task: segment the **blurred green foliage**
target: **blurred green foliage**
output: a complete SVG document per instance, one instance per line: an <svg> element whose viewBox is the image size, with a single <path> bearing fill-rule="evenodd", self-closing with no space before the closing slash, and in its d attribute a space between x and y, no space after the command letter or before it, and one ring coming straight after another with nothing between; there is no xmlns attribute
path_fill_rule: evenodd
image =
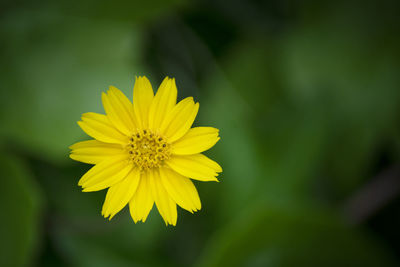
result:
<svg viewBox="0 0 400 267"><path fill-rule="evenodd" d="M217 234L203 256L200 266L328 266L386 266L390 264L387 260L387 255L376 243L338 221L336 216L319 211L299 208L290 211L284 208L275 209L259 207L253 212L249 212L246 217Z"/></svg>
<svg viewBox="0 0 400 267"><path fill-rule="evenodd" d="M400 262L399 230L400 215L398 194L362 220L345 213L352 198L381 173L399 164L400 157L400 51L400 24L398 20L399 1L338 1L327 3L316 1L230 1L228 6L225 1L84 1L75 5L67 1L31 3L27 1L5 1L0 4L1 63L0 70L0 176L2 180L0 234L0 266L355 266L397 266ZM85 111L102 112L101 93L113 84L132 98L134 75L147 75L155 88L166 75L176 78L180 99L192 94L201 104L197 125L210 125L221 129L221 141L207 154L222 164L224 170L219 183L196 183L204 208L195 215L179 210L177 227L166 228L154 208L145 224L134 225L126 208L111 221L101 218L100 210L106 192L82 193L77 185L78 178L90 167L68 159L68 146L77 141L88 139L75 123ZM372 191L376 197L385 197L385 192ZM367 202L358 207L362 210L370 206Z"/></svg>
<svg viewBox="0 0 400 267"><path fill-rule="evenodd" d="M15 157L2 155L0 158L0 176L2 179L2 184L0 194L0 199L2 214L0 226L1 243L0 262L0 266L22 266L27 265L37 251L37 246L40 242L38 224L40 213L41 200L40 191L30 172L25 164L19 159Z"/></svg>

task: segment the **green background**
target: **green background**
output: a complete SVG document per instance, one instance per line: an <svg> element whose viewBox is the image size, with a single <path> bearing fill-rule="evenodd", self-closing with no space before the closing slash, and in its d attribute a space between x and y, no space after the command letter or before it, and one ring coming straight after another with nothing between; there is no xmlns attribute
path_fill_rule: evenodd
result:
<svg viewBox="0 0 400 267"><path fill-rule="evenodd" d="M122 1L20 1L0 2L0 212L0 266L396 266L400 265L400 94L400 1L259 1L211 1ZM224 170L218 183L196 183L202 202L202 210L193 215L179 208L177 227L166 227L154 207L145 225L133 223L126 208L109 222L100 213L106 192L82 193L76 182L91 166L70 160L68 146L78 141L88 139L76 123L84 112L103 112L100 93L113 84L131 98L135 75L147 75L155 90L165 76L176 77L180 99L191 95L201 103L196 125L220 128L221 141L206 154L221 164Z"/></svg>

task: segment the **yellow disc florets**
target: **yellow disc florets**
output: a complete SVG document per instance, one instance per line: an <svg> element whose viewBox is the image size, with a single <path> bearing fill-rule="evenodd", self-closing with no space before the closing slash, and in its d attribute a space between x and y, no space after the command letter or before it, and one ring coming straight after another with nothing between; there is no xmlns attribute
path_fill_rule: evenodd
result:
<svg viewBox="0 0 400 267"><path fill-rule="evenodd" d="M130 160L142 171L145 171L151 168L158 167L162 165L163 161L170 157L170 146L165 138L148 130L142 130L144 131L139 131L131 136L129 140L129 143L126 148L130 156Z"/></svg>

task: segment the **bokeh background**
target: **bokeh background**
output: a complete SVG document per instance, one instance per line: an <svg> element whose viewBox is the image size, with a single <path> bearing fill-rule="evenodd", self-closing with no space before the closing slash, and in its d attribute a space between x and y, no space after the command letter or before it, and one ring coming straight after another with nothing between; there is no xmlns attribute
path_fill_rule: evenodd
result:
<svg viewBox="0 0 400 267"><path fill-rule="evenodd" d="M321 1L261 0L155 1L92 0L73 3L69 1L2 1L0 7L0 266L400 266L400 39L400 1ZM201 105L196 125L219 127L222 139L207 155L219 162L224 170L218 183L196 183L204 209L193 215L179 208L177 227L166 227L154 207L145 224L134 224L126 208L111 221L102 218L100 211L106 192L82 193L76 182L91 166L71 161L68 146L78 141L89 139L75 123L85 111L103 112L100 93L114 84L131 98L135 75L147 75L156 89L165 76L176 77L180 98L193 95Z"/></svg>

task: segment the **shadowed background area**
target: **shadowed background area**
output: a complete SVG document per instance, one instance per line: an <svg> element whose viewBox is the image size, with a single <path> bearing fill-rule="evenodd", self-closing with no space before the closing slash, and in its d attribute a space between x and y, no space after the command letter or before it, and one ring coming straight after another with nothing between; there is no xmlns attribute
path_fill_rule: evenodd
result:
<svg viewBox="0 0 400 267"><path fill-rule="evenodd" d="M400 1L333 1L243 1L186 1L182 0L126 1L89 0L73 4L68 1L5 1L0 2L0 211L0 266L318 266L400 266L400 101ZM206 154L221 164L224 170L218 183L195 182L204 208L193 215L179 208L177 227L166 227L154 206L146 223L134 224L126 208L109 222L100 215L106 191L82 193L76 182L91 166L70 160L68 146L78 141L89 139L76 124L83 112L103 112L100 93L113 84L131 98L135 75L147 75L155 90L165 76L176 78L180 99L191 95L201 104L196 126L213 126L220 129L221 141Z"/></svg>

